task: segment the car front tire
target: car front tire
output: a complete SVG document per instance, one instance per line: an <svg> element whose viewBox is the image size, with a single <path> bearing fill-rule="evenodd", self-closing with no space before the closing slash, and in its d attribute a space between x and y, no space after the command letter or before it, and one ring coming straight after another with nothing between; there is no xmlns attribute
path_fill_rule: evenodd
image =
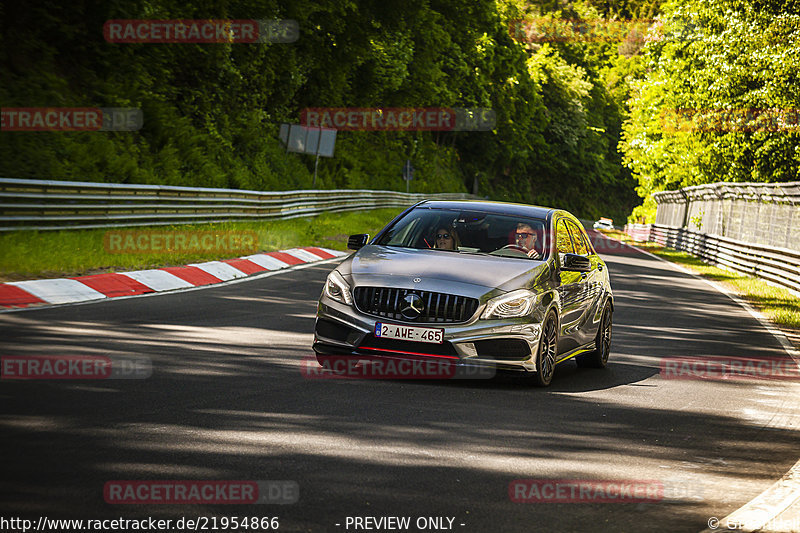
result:
<svg viewBox="0 0 800 533"><path fill-rule="evenodd" d="M605 305L595 340L596 347L594 351L575 358L579 367L598 368L605 368L607 365L610 349L612 329L612 310L611 305L608 301Z"/></svg>
<svg viewBox="0 0 800 533"><path fill-rule="evenodd" d="M532 376L534 386L545 387L551 383L555 370L558 341L558 325L555 313L551 311L547 316L543 324L541 336L536 361L538 371Z"/></svg>

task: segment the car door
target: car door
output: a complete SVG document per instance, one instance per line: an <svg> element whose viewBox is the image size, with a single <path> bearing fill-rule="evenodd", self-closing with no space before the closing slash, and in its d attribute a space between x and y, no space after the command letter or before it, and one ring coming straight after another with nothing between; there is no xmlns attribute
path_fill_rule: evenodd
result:
<svg viewBox="0 0 800 533"><path fill-rule="evenodd" d="M582 288L582 280L580 272L565 271L560 268L563 263L563 255L567 253L575 253L573 241L569 230L568 219L559 216L556 220L555 231L555 243L558 256L556 260L559 269L560 283L557 290L561 303L560 329L558 343L558 352L563 353L577 348L580 344L576 334L582 313L582 306L580 292Z"/></svg>
<svg viewBox="0 0 800 533"><path fill-rule="evenodd" d="M573 244L576 253L589 258L593 268L588 272L580 273L580 279L576 281L578 285L576 296L578 302L575 306L580 308L580 315L572 333L575 337L578 344L582 345L592 341L596 332L596 327L592 320L593 310L596 306L597 289L600 278L600 274L598 270L598 259L588 243L588 239L581 227L572 220L568 220L567 224Z"/></svg>
<svg viewBox="0 0 800 533"><path fill-rule="evenodd" d="M582 231L582 235L587 244L590 254L592 282L590 298L589 332L593 337L596 333L604 306L609 296L608 273L607 266L591 245L591 241L586 231Z"/></svg>

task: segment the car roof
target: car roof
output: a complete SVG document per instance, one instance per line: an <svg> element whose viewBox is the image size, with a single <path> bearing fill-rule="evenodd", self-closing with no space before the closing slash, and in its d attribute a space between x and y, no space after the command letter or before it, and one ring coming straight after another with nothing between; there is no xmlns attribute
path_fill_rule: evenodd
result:
<svg viewBox="0 0 800 533"><path fill-rule="evenodd" d="M428 208L470 210L493 213L530 217L544 219L548 219L554 212L567 213L564 211L552 208L525 204L502 202L479 200L461 200L457 201L439 200L425 200L415 207Z"/></svg>

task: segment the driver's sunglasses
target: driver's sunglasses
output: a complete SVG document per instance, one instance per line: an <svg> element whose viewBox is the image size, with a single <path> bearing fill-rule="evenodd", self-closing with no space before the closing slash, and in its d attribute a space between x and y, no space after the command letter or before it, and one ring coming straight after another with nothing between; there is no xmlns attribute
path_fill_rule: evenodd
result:
<svg viewBox="0 0 800 533"><path fill-rule="evenodd" d="M524 239L534 236L534 233L526 232L519 232L515 234L517 239L523 238Z"/></svg>
<svg viewBox="0 0 800 533"><path fill-rule="evenodd" d="M438 239L447 239L451 238L451 235L448 233L444 233L446 234L437 234L436 237Z"/></svg>

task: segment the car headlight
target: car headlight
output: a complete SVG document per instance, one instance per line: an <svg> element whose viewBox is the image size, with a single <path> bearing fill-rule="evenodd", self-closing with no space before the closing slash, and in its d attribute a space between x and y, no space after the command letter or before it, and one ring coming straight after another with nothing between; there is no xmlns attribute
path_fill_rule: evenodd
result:
<svg viewBox="0 0 800 533"><path fill-rule="evenodd" d="M352 304L352 299L350 291L350 287L338 271L334 270L328 275L325 285L324 291L326 295L332 299L348 305Z"/></svg>
<svg viewBox="0 0 800 533"><path fill-rule="evenodd" d="M481 316L481 319L501 318L511 318L524 316L530 313L537 299L537 294L531 291L524 289L519 289L492 299L488 302L484 311Z"/></svg>

